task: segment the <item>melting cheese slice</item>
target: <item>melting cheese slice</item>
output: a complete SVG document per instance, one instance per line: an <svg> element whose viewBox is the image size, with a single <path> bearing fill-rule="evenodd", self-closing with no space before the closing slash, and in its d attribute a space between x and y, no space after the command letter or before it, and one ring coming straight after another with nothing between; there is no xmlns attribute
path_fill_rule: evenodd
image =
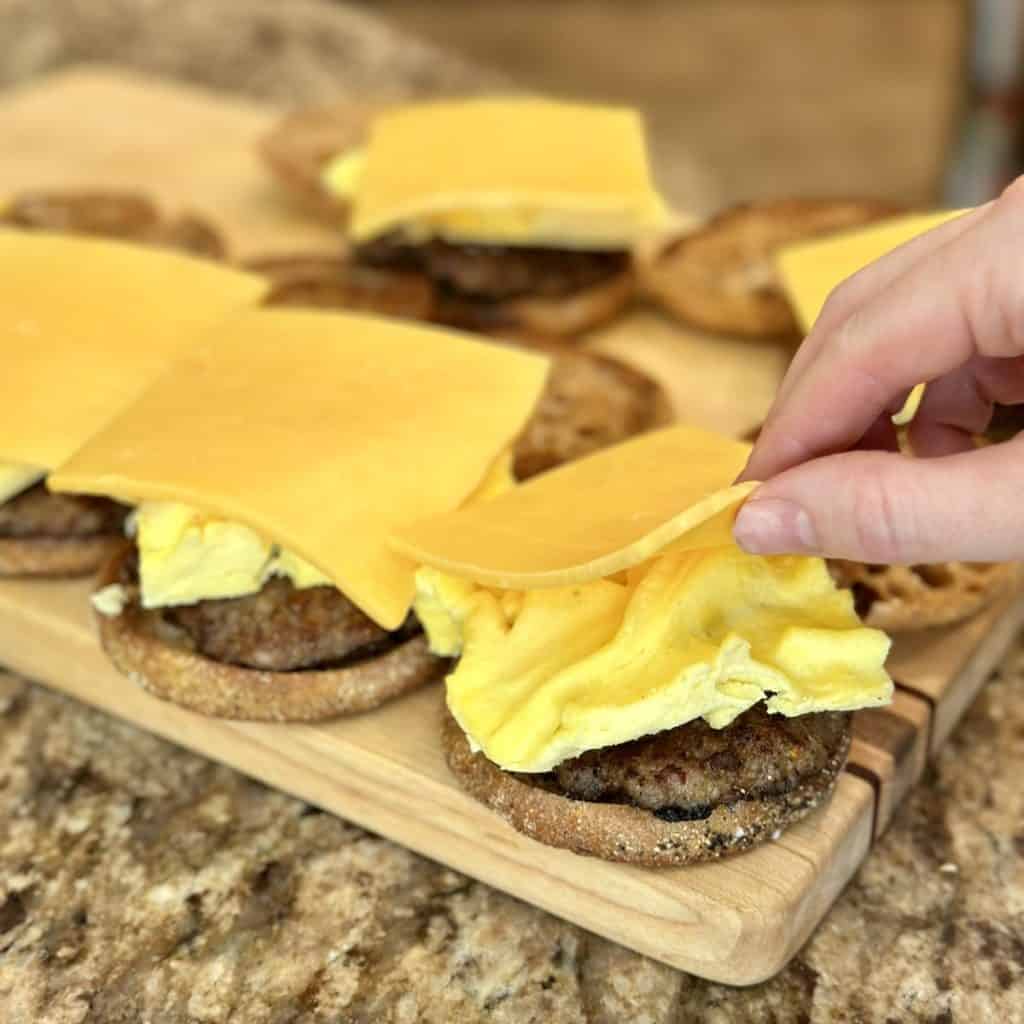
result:
<svg viewBox="0 0 1024 1024"><path fill-rule="evenodd" d="M392 534L394 549L417 562L489 586L518 589L568 585L609 576L642 562L668 545L701 547L731 543L731 528L739 503L755 488L755 483L733 484L746 462L751 446L683 425L644 435L549 472L484 504L470 505L433 519L425 518Z"/></svg>
<svg viewBox="0 0 1024 1024"><path fill-rule="evenodd" d="M538 99L498 99L492 98L416 105L382 114L374 121L362 164L345 155L325 175L326 184L349 190L353 199L351 234L359 242L397 230L414 242L437 236L458 242L592 249L624 249L666 223L667 210L652 181L640 114L629 109L561 103Z"/></svg>
<svg viewBox="0 0 1024 1024"><path fill-rule="evenodd" d="M45 477L45 471L37 467L11 463L0 462L0 505L33 486Z"/></svg>
<svg viewBox="0 0 1024 1024"><path fill-rule="evenodd" d="M104 494L126 502L165 501L187 505L211 517L247 527L312 565L385 629L398 628L408 612L414 591L412 564L388 549L387 534L421 516L433 517L456 507L481 483L499 453L522 428L543 387L548 361L526 352L478 342L454 333L364 316L280 310L245 313L226 321L52 475L49 486L58 491Z"/></svg>
<svg viewBox="0 0 1024 1024"><path fill-rule="evenodd" d="M268 287L262 278L164 250L124 243L0 230L0 351L4 355L0 377L0 459L50 469L59 464L156 378L172 360L194 343L199 332L228 314L259 302Z"/></svg>

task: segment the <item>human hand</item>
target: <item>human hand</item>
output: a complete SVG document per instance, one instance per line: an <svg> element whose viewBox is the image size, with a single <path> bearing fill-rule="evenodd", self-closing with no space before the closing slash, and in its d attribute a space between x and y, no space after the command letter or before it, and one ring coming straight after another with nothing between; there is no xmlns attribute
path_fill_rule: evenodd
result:
<svg viewBox="0 0 1024 1024"><path fill-rule="evenodd" d="M919 563L952 560L996 561L1024 558L1024 439L978 449L974 438L987 427L995 403L1012 404L1024 401L1024 177L994 201L922 235L857 273L833 292L789 370L741 479L765 481L740 510L733 533L742 548L756 554L805 553L876 563ZM899 455L890 416L901 407L911 386L926 380L930 384L908 435L917 459Z"/></svg>

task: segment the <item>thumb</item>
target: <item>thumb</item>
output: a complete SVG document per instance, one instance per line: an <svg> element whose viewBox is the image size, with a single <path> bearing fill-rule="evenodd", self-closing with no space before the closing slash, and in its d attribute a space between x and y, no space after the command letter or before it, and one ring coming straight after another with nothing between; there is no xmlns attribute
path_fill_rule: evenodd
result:
<svg viewBox="0 0 1024 1024"><path fill-rule="evenodd" d="M1024 488L1024 447L1020 440L935 459L915 459L884 452L853 452L819 458L786 471L759 487L742 507L735 522L734 536L741 549L754 554L809 554L872 563L924 563L944 561L1004 561L1024 558L1024 515L1020 515Z"/></svg>

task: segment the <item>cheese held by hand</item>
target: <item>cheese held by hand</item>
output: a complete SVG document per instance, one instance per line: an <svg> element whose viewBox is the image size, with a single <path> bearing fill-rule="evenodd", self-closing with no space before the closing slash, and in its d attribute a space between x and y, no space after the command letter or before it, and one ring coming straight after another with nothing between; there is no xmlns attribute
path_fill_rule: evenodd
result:
<svg viewBox="0 0 1024 1024"><path fill-rule="evenodd" d="M572 334L614 314L631 295L630 251L638 241L665 226L666 206L652 183L641 119L634 110L519 98L492 98L422 104L383 113L374 120L365 151L342 153L323 175L326 186L344 193L352 205L351 231L359 263L397 272L419 271L436 289L441 322L484 330L523 328L545 335Z"/></svg>
<svg viewBox="0 0 1024 1024"><path fill-rule="evenodd" d="M110 504L49 496L40 481L148 385L211 324L235 311L259 302L267 287L259 277L146 246L49 234L32 234L0 228L0 342L5 353L0 395L0 574L56 575L92 572L118 539L123 511Z"/></svg>
<svg viewBox="0 0 1024 1024"><path fill-rule="evenodd" d="M731 541L732 518L753 485L733 486L748 446L679 426L608 449L481 503L396 532L396 548L419 561L417 611L436 652L460 658L447 680L448 706L469 744L446 733L452 767L467 786L537 838L601 856L651 863L681 863L730 848L722 830L740 812L734 799L687 819L686 787L728 789L728 778L752 773L742 760L772 745L815 770L748 782L743 814L742 845L804 814L832 787L849 735L841 713L888 702L893 686L883 667L890 643L883 633L861 626L850 593L837 588L820 558L760 558L742 553ZM647 737L694 752L712 743L730 771L664 763L639 798L677 778L671 802L640 805L669 817L639 814L636 827L659 848L616 852L611 835L630 837L619 810L608 816L602 801L629 802L607 780L644 778ZM498 771L539 774L539 789ZM593 820L578 808L580 798L596 800ZM760 745L746 738L764 712ZM561 817L561 827L535 828L536 821Z"/></svg>
<svg viewBox="0 0 1024 1024"><path fill-rule="evenodd" d="M909 241L963 214L964 209L895 217L870 227L838 234L785 247L777 255L777 268L786 294L795 311L803 333L809 333L833 290L851 276ZM910 392L901 410L891 417L895 426L906 426L913 420L923 398L925 385L919 383Z"/></svg>
<svg viewBox="0 0 1024 1024"><path fill-rule="evenodd" d="M369 706L437 672L420 639L409 635L406 623L414 592L413 565L388 549L387 533L419 515L452 510L472 494L525 421L544 383L547 361L518 351L482 344L450 333L360 316L304 312L258 311L227 320L54 474L50 484L56 491L107 495L138 506L138 576L127 562L106 581L128 590L129 604L101 597L104 608L125 607L122 615L102 621L108 649L123 668L143 675L142 642L163 653L165 673L147 683L201 710L244 717L314 718ZM206 685L196 694L176 691L173 676L190 657L206 665ZM184 631L183 645L160 644L159 623Z"/></svg>

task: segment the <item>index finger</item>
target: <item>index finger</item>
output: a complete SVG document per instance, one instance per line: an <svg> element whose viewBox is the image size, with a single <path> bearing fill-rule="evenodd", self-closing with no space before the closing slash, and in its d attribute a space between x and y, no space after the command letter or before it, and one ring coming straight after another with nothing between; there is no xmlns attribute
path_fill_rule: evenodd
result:
<svg viewBox="0 0 1024 1024"><path fill-rule="evenodd" d="M800 367L788 378L748 463L744 479L764 479L810 458L851 447L883 412L891 409L892 402L919 381L937 378L961 365L974 353L976 334L992 356L1014 354L1005 337L1010 320L994 299L1012 294L1017 286L1010 275L1015 264L1013 240L1024 222L1024 189L1018 188L999 204L1006 212L997 217L991 212L976 219L969 230L960 232L883 285L879 291L835 325L826 320L812 332L817 342Z"/></svg>

